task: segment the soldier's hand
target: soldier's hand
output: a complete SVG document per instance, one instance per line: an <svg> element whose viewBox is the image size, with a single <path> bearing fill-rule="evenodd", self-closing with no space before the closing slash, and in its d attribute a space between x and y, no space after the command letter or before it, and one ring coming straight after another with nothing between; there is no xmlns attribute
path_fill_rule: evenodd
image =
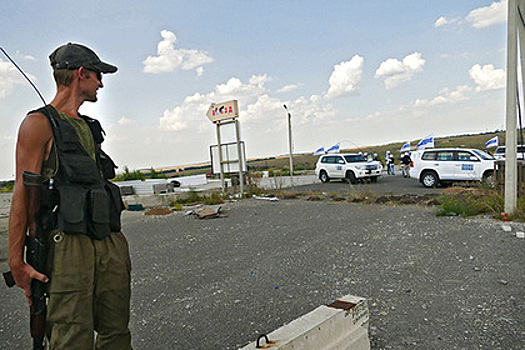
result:
<svg viewBox="0 0 525 350"><path fill-rule="evenodd" d="M29 265L24 263L18 268L12 268L12 274L17 286L23 289L27 299L31 306L31 283L32 279L36 279L46 284L49 280L47 276L36 271L33 267Z"/></svg>

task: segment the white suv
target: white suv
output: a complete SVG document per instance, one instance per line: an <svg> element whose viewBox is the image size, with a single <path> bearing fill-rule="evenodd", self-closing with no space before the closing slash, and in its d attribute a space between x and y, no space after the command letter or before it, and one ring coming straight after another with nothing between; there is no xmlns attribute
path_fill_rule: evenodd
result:
<svg viewBox="0 0 525 350"><path fill-rule="evenodd" d="M505 158L505 146L501 146L497 147L494 154L494 158L497 160L504 160ZM525 146L523 145L518 145L517 148L517 159L520 160L524 160L525 158Z"/></svg>
<svg viewBox="0 0 525 350"><path fill-rule="evenodd" d="M331 179L345 179L354 185L358 179L369 179L373 182L376 182L381 173L382 165L376 161L368 161L366 158L359 154L330 154L320 156L316 164L315 171L317 177L323 182L327 182Z"/></svg>
<svg viewBox="0 0 525 350"><path fill-rule="evenodd" d="M410 177L417 179L426 187L435 187L441 182L464 181L484 181L493 186L494 162L494 158L489 154L483 151L475 149L443 148L411 152L411 160Z"/></svg>

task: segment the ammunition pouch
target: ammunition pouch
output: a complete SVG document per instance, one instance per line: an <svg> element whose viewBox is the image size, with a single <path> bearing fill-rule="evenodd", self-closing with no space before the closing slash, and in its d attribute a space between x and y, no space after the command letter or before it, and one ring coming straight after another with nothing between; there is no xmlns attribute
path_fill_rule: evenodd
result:
<svg viewBox="0 0 525 350"><path fill-rule="evenodd" d="M40 218L40 223L43 231L48 232L56 228L57 226L57 210L59 202L59 197L58 192L54 189L49 189L49 185L43 184L41 187L41 199Z"/></svg>
<svg viewBox="0 0 525 350"><path fill-rule="evenodd" d="M101 170L104 178L107 179L113 179L116 175L115 170L117 167L115 163L113 161L100 147L96 147L96 150L98 154L98 157Z"/></svg>
<svg viewBox="0 0 525 350"><path fill-rule="evenodd" d="M106 180L105 184L105 188L110 198L110 203L109 218L111 231L121 231L121 213L125 207L121 197L120 188L116 185Z"/></svg>
<svg viewBox="0 0 525 350"><path fill-rule="evenodd" d="M60 202L58 212L58 228L68 234L86 234L91 238L101 240L108 236L111 232L113 227L117 226L116 224L110 225L110 213L111 201L110 196L104 187L88 188L72 185L63 185L58 188L60 196ZM120 228L120 215L118 215L118 228Z"/></svg>
<svg viewBox="0 0 525 350"><path fill-rule="evenodd" d="M86 184L86 185L96 183L100 181L99 171L95 161L85 154L85 152L79 142L70 142L64 141L62 145L58 148L61 170L63 170L63 174L67 181L71 183Z"/></svg>

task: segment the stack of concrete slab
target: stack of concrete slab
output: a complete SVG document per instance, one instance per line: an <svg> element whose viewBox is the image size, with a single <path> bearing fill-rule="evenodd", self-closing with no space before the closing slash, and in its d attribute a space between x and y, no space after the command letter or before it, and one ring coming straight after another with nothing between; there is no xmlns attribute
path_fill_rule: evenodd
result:
<svg viewBox="0 0 525 350"><path fill-rule="evenodd" d="M175 187L179 187L186 188L203 186L207 184L207 179L206 174L199 174L201 175L196 175L167 179L158 179L136 180L117 182L114 183L119 186L123 195L135 194L136 195L145 195L166 193L173 192ZM174 182L178 182L177 186L174 186Z"/></svg>

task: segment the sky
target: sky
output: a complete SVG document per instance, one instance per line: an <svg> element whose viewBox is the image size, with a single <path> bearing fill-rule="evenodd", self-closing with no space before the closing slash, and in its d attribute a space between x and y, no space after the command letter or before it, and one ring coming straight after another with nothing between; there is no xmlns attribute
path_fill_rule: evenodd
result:
<svg viewBox="0 0 525 350"><path fill-rule="evenodd" d="M36 84L47 102L53 100L55 88L48 56L57 47L68 42L81 43L94 49L102 60L120 67L117 73L104 75L104 88L98 92L99 102L82 104L80 112L100 120L107 134L103 147L122 169L156 168L210 161L210 146L217 144L216 126L205 116L210 104L237 99L239 106L241 138L245 143L247 159L288 154L287 106L291 114L294 153L310 153L322 146L326 149L337 143L347 148L411 141L413 147L426 135L445 136L505 129L506 1L466 0L342 0L326 1L294 0L178 1L140 0L88 1L22 0L4 2L0 14L0 44ZM26 113L43 105L37 95L9 61L0 55L0 179L13 179L16 136L19 125ZM233 127L223 126L221 130L223 143L236 141Z"/></svg>

